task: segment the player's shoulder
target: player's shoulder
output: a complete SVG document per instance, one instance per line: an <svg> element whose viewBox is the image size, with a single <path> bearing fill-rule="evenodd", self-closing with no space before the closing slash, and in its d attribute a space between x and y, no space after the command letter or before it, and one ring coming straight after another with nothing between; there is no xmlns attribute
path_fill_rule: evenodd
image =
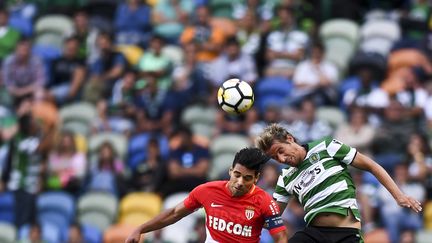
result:
<svg viewBox="0 0 432 243"><path fill-rule="evenodd" d="M202 188L207 188L205 189L214 188L221 188L225 187L225 186L227 182L228 181L210 181L212 182L208 182L200 185L199 187Z"/></svg>

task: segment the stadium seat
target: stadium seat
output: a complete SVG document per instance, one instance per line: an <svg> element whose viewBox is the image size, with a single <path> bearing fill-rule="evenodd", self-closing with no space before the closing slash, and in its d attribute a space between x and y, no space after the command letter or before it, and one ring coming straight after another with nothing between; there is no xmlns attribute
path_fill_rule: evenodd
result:
<svg viewBox="0 0 432 243"><path fill-rule="evenodd" d="M16 242L17 232L16 227L12 224L4 222L0 222L0 242L3 243L14 243Z"/></svg>
<svg viewBox="0 0 432 243"><path fill-rule="evenodd" d="M38 34L38 35L34 37L34 39L33 43L37 45L47 46L51 46L59 49L62 48L63 44L63 37L61 34L54 32L43 32L45 33Z"/></svg>
<svg viewBox="0 0 432 243"><path fill-rule="evenodd" d="M73 134L77 134L81 135L85 137L88 137L91 131L90 131L91 129L89 125L81 121L68 121L64 123L63 122L61 130L64 131L72 132Z"/></svg>
<svg viewBox="0 0 432 243"><path fill-rule="evenodd" d="M160 196L154 193L146 192L134 192L128 194L122 198L120 202L119 219L118 223L127 223L135 225L140 222L138 215L142 217L141 223L145 222L145 220L148 220L160 213L162 206L162 200Z"/></svg>
<svg viewBox="0 0 432 243"><path fill-rule="evenodd" d="M128 156L127 160L127 164L131 170L135 170L138 164L143 161L147 158L147 152L146 148L149 140L153 135L149 133L142 133L133 136L129 139L128 144L127 154ZM164 159L168 158L169 150L169 146L167 137L160 134L157 138L159 142L159 147L161 155Z"/></svg>
<svg viewBox="0 0 432 243"><path fill-rule="evenodd" d="M179 65L183 62L184 54L183 49L175 45L167 45L163 47L161 51L163 55L168 57L174 65Z"/></svg>
<svg viewBox="0 0 432 243"><path fill-rule="evenodd" d="M37 35L44 32L53 32L58 33L64 36L70 33L73 33L74 29L74 27L72 19L67 16L58 14L48 14L50 15L45 15L36 20L35 25L34 23L35 31Z"/></svg>
<svg viewBox="0 0 432 243"><path fill-rule="evenodd" d="M129 225L123 224L117 224L110 227L104 232L104 237L103 235L104 241L102 242L107 243L115 243L124 242L129 235L131 233L132 233L135 228L135 227ZM141 238L139 242L143 242L143 237L145 236L141 236Z"/></svg>
<svg viewBox="0 0 432 243"><path fill-rule="evenodd" d="M243 148L252 145L247 137L247 136L242 135L238 134L222 134L215 138L212 142L210 146L210 151L212 156L217 156L219 155L228 153L229 154L235 153L239 150Z"/></svg>
<svg viewBox="0 0 432 243"><path fill-rule="evenodd" d="M292 91L293 85L291 81L283 77L275 77L269 77L262 79L258 82L254 88L255 96L255 102L258 109L260 113L263 113L268 105L276 104L279 105L288 104L288 98Z"/></svg>
<svg viewBox="0 0 432 243"><path fill-rule="evenodd" d="M204 136L210 140L213 135L216 117L216 109L212 108L205 107L201 105L192 105L187 107L181 115L181 119L183 123L189 125L194 135Z"/></svg>
<svg viewBox="0 0 432 243"><path fill-rule="evenodd" d="M117 198L113 195L108 193L98 192L89 192L79 197L77 206L78 214L78 219L81 224L87 224L98 228L99 230L104 231L108 227L115 221L117 214L117 210L118 202Z"/></svg>
<svg viewBox="0 0 432 243"><path fill-rule="evenodd" d="M242 148L250 146L251 144L250 140L246 136L235 134L223 134L215 138L210 144L210 149L212 161L210 170L209 171L209 176L211 179L215 179L219 177L225 170L225 172L229 169L232 164L233 159L236 152Z"/></svg>
<svg viewBox="0 0 432 243"><path fill-rule="evenodd" d="M144 53L143 49L137 46L133 45L117 45L115 49L123 54L126 59L129 63L130 65L135 66L137 65L140 59Z"/></svg>
<svg viewBox="0 0 432 243"><path fill-rule="evenodd" d="M83 224L81 228L83 237L84 238L84 242L89 243L102 243L102 234L100 230L98 228L91 225Z"/></svg>
<svg viewBox="0 0 432 243"><path fill-rule="evenodd" d="M329 123L333 128L334 129L336 129L347 121L346 117L344 112L337 107L327 106L319 106L316 111L316 115L319 120L323 120Z"/></svg>
<svg viewBox="0 0 432 243"><path fill-rule="evenodd" d="M361 36L361 42L360 46L361 50L368 52L375 52L385 56L389 53L395 41L401 38L401 31L398 23L393 20L385 19L375 19L367 21L362 25L360 30Z"/></svg>
<svg viewBox="0 0 432 243"><path fill-rule="evenodd" d="M67 239L68 228L61 229L61 227L60 227L54 223L48 222L45 222L41 223L41 231L42 239L47 243L56 243L64 241Z"/></svg>
<svg viewBox="0 0 432 243"><path fill-rule="evenodd" d="M122 134L110 132L102 132L94 135L90 136L88 141L88 145L90 156L93 154L97 154L97 151L101 145L105 142L110 142L113 146L117 154L122 158L126 157L127 148L127 138Z"/></svg>
<svg viewBox="0 0 432 243"><path fill-rule="evenodd" d="M0 222L6 222L8 223L15 224L15 201L14 194L11 192L5 191L7 192L4 192L0 193Z"/></svg>
<svg viewBox="0 0 432 243"><path fill-rule="evenodd" d="M358 24L351 20L347 19L333 19L325 21L321 26L319 30L319 34L323 41L326 50L324 58L336 64L341 72L345 72L349 60L356 51L357 45L359 38L359 28Z"/></svg>
<svg viewBox="0 0 432 243"><path fill-rule="evenodd" d="M75 103L63 106L59 111L62 122L65 123L71 121L78 121L82 122L88 126L91 124L97 115L97 112L95 107L93 104L85 102L77 102Z"/></svg>
<svg viewBox="0 0 432 243"><path fill-rule="evenodd" d="M432 201L430 201L426 203L424 207L424 214L423 212L424 220L424 225L425 229L430 230L432 230Z"/></svg>
<svg viewBox="0 0 432 243"><path fill-rule="evenodd" d="M204 215L204 209L200 209L182 219L176 223L165 227L162 231L162 239L168 242L185 243L188 241L190 234L193 230L194 224L197 218ZM163 209L165 210L169 208L175 207L176 205L180 203L188 196L188 192L180 192L171 195L166 198L163 204Z"/></svg>
<svg viewBox="0 0 432 243"><path fill-rule="evenodd" d="M9 19L9 25L13 28L20 32L22 36L29 37L33 34L33 26L31 20L17 15L11 15Z"/></svg>
<svg viewBox="0 0 432 243"><path fill-rule="evenodd" d="M211 166L210 170L209 171L209 178L213 180L222 179L228 177L227 170L231 167L233 160L235 156L235 153L225 153L227 154L223 154L212 157Z"/></svg>
<svg viewBox="0 0 432 243"><path fill-rule="evenodd" d="M432 231L428 230L419 230L416 234L415 238L415 242L418 243L431 243L432 241Z"/></svg>
<svg viewBox="0 0 432 243"><path fill-rule="evenodd" d="M38 221L42 226L47 225L46 227L57 228L62 239L65 239L65 234L70 225L74 219L75 215L75 202L73 197L69 194L65 192L59 191L53 191L51 192L45 192L39 195L36 202L37 216Z"/></svg>

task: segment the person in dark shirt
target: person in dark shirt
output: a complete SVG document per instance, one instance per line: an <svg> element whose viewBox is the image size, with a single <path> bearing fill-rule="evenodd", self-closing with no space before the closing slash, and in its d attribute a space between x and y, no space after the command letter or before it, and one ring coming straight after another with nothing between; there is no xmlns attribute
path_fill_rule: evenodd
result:
<svg viewBox="0 0 432 243"><path fill-rule="evenodd" d="M51 73L51 79L49 84L49 88L51 93L55 98L56 102L61 103L77 98L81 87L85 78L86 71L85 66L85 60L78 57L79 51L79 42L78 38L73 36L68 38L64 42L64 46L63 55L52 62Z"/></svg>

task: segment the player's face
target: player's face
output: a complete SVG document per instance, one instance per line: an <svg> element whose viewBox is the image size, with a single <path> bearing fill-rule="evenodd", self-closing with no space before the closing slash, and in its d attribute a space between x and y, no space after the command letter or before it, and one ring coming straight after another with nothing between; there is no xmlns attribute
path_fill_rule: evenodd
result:
<svg viewBox="0 0 432 243"><path fill-rule="evenodd" d="M236 163L235 167L230 169L230 180L228 184L228 187L232 194L232 196L237 197L242 196L249 192L256 182L257 182L259 175L255 175L255 171L253 170L248 169L244 166Z"/></svg>
<svg viewBox="0 0 432 243"><path fill-rule="evenodd" d="M274 159L280 163L289 165L295 167L297 167L303 160L306 154L306 152L304 148L298 144L293 141L295 140L291 137L289 137L285 142L281 142L277 141L271 146L268 152L268 156L269 155Z"/></svg>

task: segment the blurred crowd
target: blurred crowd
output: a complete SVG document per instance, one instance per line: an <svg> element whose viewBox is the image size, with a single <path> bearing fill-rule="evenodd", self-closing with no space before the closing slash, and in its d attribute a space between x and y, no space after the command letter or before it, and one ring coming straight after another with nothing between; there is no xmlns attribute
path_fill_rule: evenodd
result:
<svg viewBox="0 0 432 243"><path fill-rule="evenodd" d="M118 214L107 226L138 220L121 218L121 201L129 195L138 192L152 193L162 199L161 204L173 195L188 191L205 181L228 178L227 171L237 147L252 146L255 137L268 123L281 122L302 143L328 136L332 136L372 157L390 173L404 192L422 202L424 207L422 215L401 209L388 193L371 175L353 169L363 220L365 236L378 242L414 242L419 233L432 228L432 3L427 0L363 0L359 1L325 0L64 0L6 0L0 2L0 195L12 194L16 203L15 215L11 218L0 213L0 222L7 222L15 226L17 239L27 242L37 242L34 238L45 237L44 225L38 210L38 197L48 192L59 191L70 194L77 206L83 195L93 192L105 192L115 197L119 205ZM255 106L243 115L228 115L217 106L216 92L220 84L230 78L238 78L251 84L255 91ZM77 213L64 230L61 241L84 242L82 225L87 221ZM282 216L291 234L304 225L302 207L294 201ZM271 194L281 168L278 164L268 163L258 184ZM204 234L202 218L198 218L191 229L194 233L188 242L200 242ZM177 242L156 232L154 242ZM263 234L262 242L269 242L269 235ZM97 227L101 235L107 228Z"/></svg>

